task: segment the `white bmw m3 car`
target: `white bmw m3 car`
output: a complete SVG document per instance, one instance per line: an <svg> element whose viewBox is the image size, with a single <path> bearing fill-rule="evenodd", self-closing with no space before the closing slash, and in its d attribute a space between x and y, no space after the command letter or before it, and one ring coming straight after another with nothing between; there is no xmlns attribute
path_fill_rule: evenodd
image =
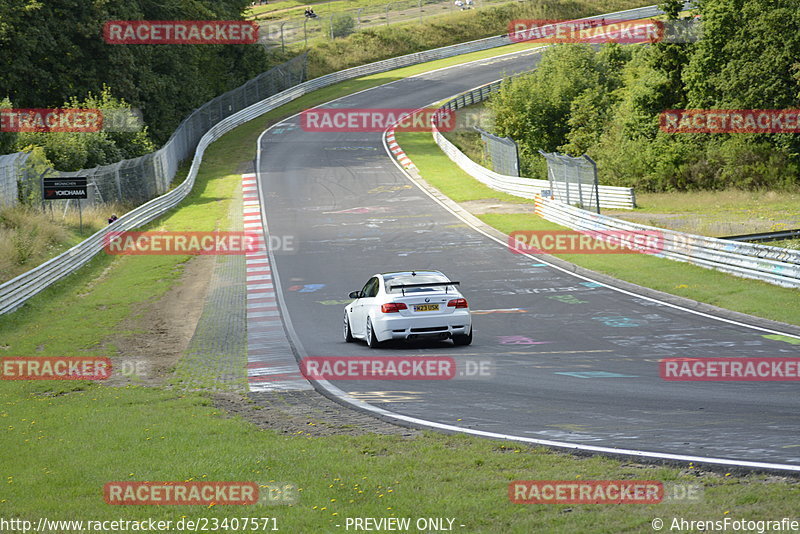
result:
<svg viewBox="0 0 800 534"><path fill-rule="evenodd" d="M419 339L451 339L455 345L469 345L472 341L471 315L467 301L456 287L459 283L449 279L439 271L410 271L377 274L371 277L360 291L353 291L349 295L354 301L345 307L343 332L345 341L351 342L357 339L365 340L371 349L382 342L394 339L404 340Z"/></svg>

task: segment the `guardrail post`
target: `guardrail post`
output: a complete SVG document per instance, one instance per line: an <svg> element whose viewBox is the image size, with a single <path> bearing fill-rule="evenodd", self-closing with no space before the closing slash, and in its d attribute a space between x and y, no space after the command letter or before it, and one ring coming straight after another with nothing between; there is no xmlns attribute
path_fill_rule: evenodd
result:
<svg viewBox="0 0 800 534"><path fill-rule="evenodd" d="M123 199L122 194L122 190L120 176L120 168L123 162L121 161L117 163L114 171L115 177L116 186L118 194L117 200L121 203Z"/></svg>
<svg viewBox="0 0 800 534"><path fill-rule="evenodd" d="M389 25L389 11L391 4L392 3L388 3L387 5L386 3L385 14L386 20L385 24L388 25Z"/></svg>
<svg viewBox="0 0 800 534"><path fill-rule="evenodd" d="M584 154L583 158L591 164L593 171L593 183L594 189L593 193L596 200L596 211L599 215L600 211L600 204L599 191L597 169L597 165L595 161L588 155Z"/></svg>
<svg viewBox="0 0 800 534"><path fill-rule="evenodd" d="M45 176L52 168L47 168L41 173L37 179L38 184L40 188L39 195L40 193L42 212L43 214L46 213L46 204L44 196L44 185L43 180Z"/></svg>

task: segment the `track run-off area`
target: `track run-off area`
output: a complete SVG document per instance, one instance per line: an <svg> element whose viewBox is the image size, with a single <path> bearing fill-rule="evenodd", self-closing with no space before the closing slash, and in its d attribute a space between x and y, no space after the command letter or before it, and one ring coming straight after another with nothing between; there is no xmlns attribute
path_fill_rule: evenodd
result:
<svg viewBox="0 0 800 534"><path fill-rule="evenodd" d="M333 356L449 356L460 362L488 363L489 375L443 380L344 380L317 384L328 396L400 423L595 452L800 472L800 397L794 382L671 382L659 377L660 358L760 357L799 357L800 346L791 332L659 300L654 292L615 288L606 278L577 275L544 259L511 252L499 235L477 226L404 172L388 152L381 132L305 132L297 114L269 128L260 136L256 175L264 227L274 238L293 242L291 249L276 248L270 252L271 275L283 323L297 358ZM369 277L378 272L437 269L459 282L473 312L474 340L471 346L455 347L449 342L390 344L372 350L362 343L345 343L342 337L342 316L349 292L360 289ZM540 52L529 50L428 72L340 98L320 107L417 109L510 74L534 69Z"/></svg>

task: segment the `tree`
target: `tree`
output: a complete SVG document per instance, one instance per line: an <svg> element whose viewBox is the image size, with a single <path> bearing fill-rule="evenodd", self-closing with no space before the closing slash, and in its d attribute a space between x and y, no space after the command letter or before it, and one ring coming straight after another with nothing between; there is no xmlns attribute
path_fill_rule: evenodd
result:
<svg viewBox="0 0 800 534"><path fill-rule="evenodd" d="M540 149L549 152L554 151L566 142L570 127L569 121L573 101L586 90L602 87L603 68L591 47L584 45L560 45L550 49L543 54L539 67L533 73L506 81L499 92L492 96L488 104L495 114L495 130L498 135L510 137L518 142L523 158L535 155Z"/></svg>
<svg viewBox="0 0 800 534"><path fill-rule="evenodd" d="M15 151L31 146L42 147L47 158L57 170L72 171L104 165L150 153L156 149L148 134L147 127L134 131L114 131L113 125L108 125L104 119L103 130L95 132L68 133L64 132L24 132L17 135ZM119 100L112 96L110 88L104 86L99 96L89 92L87 99L79 100L74 97L63 104L62 108L100 109L105 117L129 113L129 107L124 100Z"/></svg>
<svg viewBox="0 0 800 534"><path fill-rule="evenodd" d="M15 151L17 140L17 134L13 132L0 131L0 155L7 154ZM0 101L0 109L8 109L14 107L10 100L5 98Z"/></svg>
<svg viewBox="0 0 800 534"><path fill-rule="evenodd" d="M4 0L0 5L0 94L7 96L19 107L54 108L73 97L83 100L92 92L99 93L105 83L114 88L115 94L143 112L151 133L157 144L163 144L182 120L192 111L212 98L242 84L267 68L267 58L258 45L113 45L105 43L102 37L103 24L110 20L237 20L249 4L249 0L107 0L92 2L84 0L62 0L45 3L38 0Z"/></svg>

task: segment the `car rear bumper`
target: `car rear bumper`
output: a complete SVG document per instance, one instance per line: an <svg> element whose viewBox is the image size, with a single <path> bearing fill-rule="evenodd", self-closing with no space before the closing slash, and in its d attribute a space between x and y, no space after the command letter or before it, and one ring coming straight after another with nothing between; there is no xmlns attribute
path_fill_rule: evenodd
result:
<svg viewBox="0 0 800 534"><path fill-rule="evenodd" d="M423 339L447 339L457 335L467 335L471 330L471 317L468 311L457 311L451 314L426 317L406 317L398 316L390 317L388 313L373 321L373 328L378 341L385 341L393 339L400 340Z"/></svg>

